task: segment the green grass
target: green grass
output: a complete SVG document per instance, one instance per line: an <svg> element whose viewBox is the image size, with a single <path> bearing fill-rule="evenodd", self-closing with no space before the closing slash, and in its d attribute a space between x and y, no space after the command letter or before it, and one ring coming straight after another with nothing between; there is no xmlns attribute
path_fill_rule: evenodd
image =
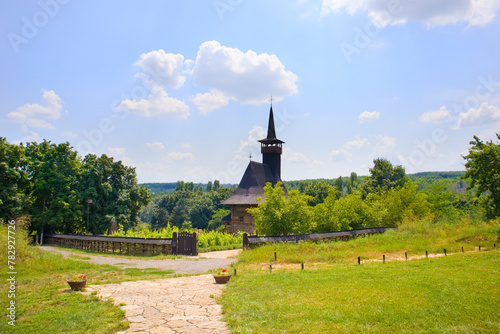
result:
<svg viewBox="0 0 500 334"><path fill-rule="evenodd" d="M420 255L425 255L425 251L436 254L442 254L445 247L448 253L461 252L461 247L464 247L464 251L473 251L480 245L484 251L493 249L495 242L500 248L500 224L496 221L476 224L466 220L450 224L443 223L437 224L425 221L407 221L396 231L388 231L383 234L357 238L348 242L301 242L294 244L275 243L258 246L251 251L245 251L239 258L239 263L267 263L274 260L274 252L276 252L280 263L333 263L352 262L356 260L358 256L363 260L372 259L381 259L384 253L388 258L395 257L402 257L406 251L409 257Z"/></svg>
<svg viewBox="0 0 500 334"><path fill-rule="evenodd" d="M87 276L87 284L93 285L145 279L152 279L172 276L173 272L154 269L137 269L133 268L123 269L108 265L98 265L90 263L84 259L65 258L61 255L40 250L36 247L27 246L25 239L21 232L16 232L16 299L16 319L15 333L113 333L118 330L126 329L129 325L124 320L124 312L109 301L98 299L95 295L85 296L76 292L70 292L66 279L81 274ZM11 299L8 295L9 287L4 274L0 283L0 299L2 307L0 311L0 333L11 333L13 328L7 324L7 306ZM3 263L2 274L7 272L6 260L7 230L4 225L0 225L0 247Z"/></svg>
<svg viewBox="0 0 500 334"><path fill-rule="evenodd" d="M231 280L221 300L228 325L236 333L500 333L500 255L497 251L469 253L437 258L408 261L395 261L384 264L377 262L364 263L360 266L346 263L313 270L280 270L270 273L248 266L243 266Z"/></svg>

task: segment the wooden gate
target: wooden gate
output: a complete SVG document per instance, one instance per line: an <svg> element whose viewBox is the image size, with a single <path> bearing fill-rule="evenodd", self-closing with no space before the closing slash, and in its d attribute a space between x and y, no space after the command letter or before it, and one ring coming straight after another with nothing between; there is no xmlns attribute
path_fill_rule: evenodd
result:
<svg viewBox="0 0 500 334"><path fill-rule="evenodd" d="M174 232L172 239L172 249L174 254L179 255L190 255L194 256L198 255L197 238L196 233L182 232Z"/></svg>

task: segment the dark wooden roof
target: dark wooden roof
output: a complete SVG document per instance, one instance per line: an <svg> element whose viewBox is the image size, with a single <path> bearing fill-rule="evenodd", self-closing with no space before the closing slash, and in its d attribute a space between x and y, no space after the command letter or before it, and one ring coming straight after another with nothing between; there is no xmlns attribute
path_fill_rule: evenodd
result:
<svg viewBox="0 0 500 334"><path fill-rule="evenodd" d="M284 142L278 139L277 140L276 134L274 121L273 112L272 106L271 105L270 112L268 126L268 127L267 137L258 141L264 144L267 144L284 143Z"/></svg>
<svg viewBox="0 0 500 334"><path fill-rule="evenodd" d="M221 204L228 205L253 205L258 204L255 199L260 196L263 196L264 192L264 186L270 181L273 185L281 180L277 174L273 174L269 166L258 162L250 161L237 189L229 198L221 202Z"/></svg>

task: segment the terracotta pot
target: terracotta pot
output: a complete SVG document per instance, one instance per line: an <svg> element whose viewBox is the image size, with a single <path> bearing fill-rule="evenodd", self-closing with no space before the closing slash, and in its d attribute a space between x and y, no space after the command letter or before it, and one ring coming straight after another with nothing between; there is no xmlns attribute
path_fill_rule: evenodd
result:
<svg viewBox="0 0 500 334"><path fill-rule="evenodd" d="M228 282L231 277L231 275L214 275L214 278L217 284L224 284Z"/></svg>
<svg viewBox="0 0 500 334"><path fill-rule="evenodd" d="M82 281L67 281L67 282L73 291L75 291L82 290L86 285L86 280Z"/></svg>

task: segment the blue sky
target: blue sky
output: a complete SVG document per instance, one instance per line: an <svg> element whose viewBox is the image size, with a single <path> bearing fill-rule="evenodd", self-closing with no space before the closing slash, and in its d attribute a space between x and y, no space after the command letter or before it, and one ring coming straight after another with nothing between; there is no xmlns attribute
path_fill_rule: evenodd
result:
<svg viewBox="0 0 500 334"><path fill-rule="evenodd" d="M82 1L74 0L2 1L0 5L0 134L12 143L47 140L57 143L69 141L82 157L88 153L105 154L136 168L139 182L174 182L178 180L201 182L218 179L223 182L238 183L249 160L262 161L257 140L265 137L271 94L278 137L286 142L282 159L282 179L287 180L348 176L352 171L366 176L374 158L382 157L406 168L406 172L464 170L462 155L466 154L474 135L490 141L500 129L500 0L349 0L256 1L234 0L187 1Z"/></svg>

